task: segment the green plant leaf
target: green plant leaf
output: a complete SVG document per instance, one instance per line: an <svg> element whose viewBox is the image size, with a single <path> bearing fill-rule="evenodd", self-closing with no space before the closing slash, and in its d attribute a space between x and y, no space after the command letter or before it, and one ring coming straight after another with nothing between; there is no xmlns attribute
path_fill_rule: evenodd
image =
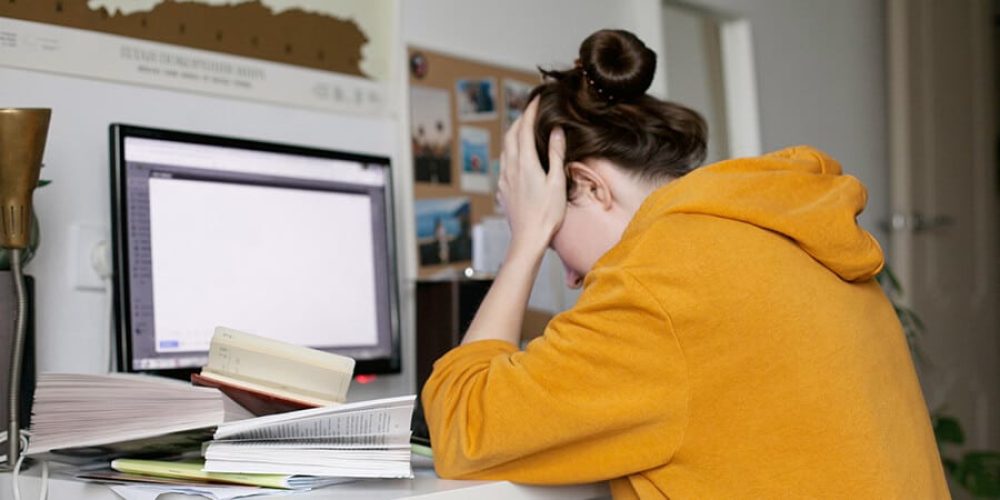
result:
<svg viewBox="0 0 1000 500"><path fill-rule="evenodd" d="M965 454L955 476L960 484L976 496L982 498L1000 498L1000 453L992 452L970 452Z"/></svg>
<svg viewBox="0 0 1000 500"><path fill-rule="evenodd" d="M880 273L876 277L876 279L884 288L887 284L889 288L893 293L901 294L902 290L901 286L897 278L888 265L885 265Z"/></svg>
<svg viewBox="0 0 1000 500"><path fill-rule="evenodd" d="M43 187L48 185L52 182L51 180L41 179L38 182L37 186L38 188Z"/></svg>
<svg viewBox="0 0 1000 500"><path fill-rule="evenodd" d="M943 467L946 473L950 476L955 477L957 473L959 464L954 459L948 458L942 458Z"/></svg>
<svg viewBox="0 0 1000 500"><path fill-rule="evenodd" d="M926 330L925 326L923 322L916 313L908 309L908 313L910 318L913 322L917 329L917 331L922 333Z"/></svg>
<svg viewBox="0 0 1000 500"><path fill-rule="evenodd" d="M944 443L963 444L965 440L964 435L960 424L956 418L948 416L938 416L933 418L933 424L934 434L938 443Z"/></svg>

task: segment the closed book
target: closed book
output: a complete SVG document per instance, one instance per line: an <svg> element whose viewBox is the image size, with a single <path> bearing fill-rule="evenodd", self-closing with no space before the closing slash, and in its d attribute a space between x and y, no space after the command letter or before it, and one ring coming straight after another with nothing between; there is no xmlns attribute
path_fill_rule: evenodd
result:
<svg viewBox="0 0 1000 500"><path fill-rule="evenodd" d="M318 407L323 405L269 393L266 389L262 390L248 387L243 385L201 375L196 373L191 375L191 383L197 386L216 388L256 416L260 416Z"/></svg>
<svg viewBox="0 0 1000 500"><path fill-rule="evenodd" d="M218 388L257 416L309 408L340 405L345 401L356 361L349 357L283 342L224 327L217 327L210 343L208 362L199 374L194 374L191 379L194 384Z"/></svg>

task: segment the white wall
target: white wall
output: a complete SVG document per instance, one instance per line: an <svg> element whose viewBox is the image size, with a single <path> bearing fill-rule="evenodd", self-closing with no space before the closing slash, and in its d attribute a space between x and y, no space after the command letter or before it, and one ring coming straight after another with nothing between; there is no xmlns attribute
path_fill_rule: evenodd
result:
<svg viewBox="0 0 1000 500"><path fill-rule="evenodd" d="M846 172L856 176L869 188L869 203L859 220L868 229L874 232L884 249L888 249L888 236L877 224L888 218L889 208L885 31L884 2L872 0L685 0L687 4L747 19L752 25L763 151L768 151L795 144L809 144L823 149L841 162ZM660 0L642 0L646 4L658 5Z"/></svg>
<svg viewBox="0 0 1000 500"><path fill-rule="evenodd" d="M407 43L464 57L478 59L515 68L533 71L538 66L570 67L577 56L580 42L591 33L602 28L621 28L633 30L642 37L649 28L658 29L654 24L648 28L637 23L637 9L640 3L633 0L617 1L595 0L512 0L499 2L480 0L404 0L403 5L403 38Z"/></svg>
<svg viewBox="0 0 1000 500"><path fill-rule="evenodd" d="M104 369L106 303L102 293L73 290L70 278L72 257L69 245L71 225L82 223L109 226L109 198L107 124L118 121L392 155L402 171L396 179L410 180L409 163L392 142L406 135L407 110L401 109L397 124L374 120L363 127L372 134L341 134L351 124L334 114L41 73L0 68L0 106L49 106L55 109L42 176L55 182L37 193L36 205L42 224L42 243L39 254L27 269L38 278L38 336L40 369L93 372ZM886 214L886 163L881 2L866 0L698 0L697 4L747 16L753 24L764 148L771 149L794 143L810 143L830 151L870 187L871 200L864 221L870 226ZM571 65L581 40L596 29L608 27L634 30L652 47L662 46L659 0L555 0L539 1L401 0L401 42L527 70L537 67ZM413 230L404 189L399 223L407 230ZM412 264L412 242L403 239L400 247ZM402 72L396 74L397 98L405 95ZM390 383L393 392L406 391L406 380ZM412 331L412 315L404 312L405 335ZM412 289L404 285L403 301L412 301ZM664 78L658 78L653 89L665 90Z"/></svg>
<svg viewBox="0 0 1000 500"><path fill-rule="evenodd" d="M690 5L749 20L753 34L763 151L806 143L821 148L840 160L847 172L860 178L869 190L869 204L859 220L888 249L888 237L878 225L889 216L888 162L885 81L885 54L883 1L865 0L685 0ZM662 0L544 0L514 0L502 2L460 0L404 0L403 5L403 36L405 43L527 70L541 66L566 66L576 58L580 41L600 27L631 29L662 57L651 93L668 96L665 77L671 63L665 59ZM573 303L574 294L568 293L567 303Z"/></svg>
<svg viewBox="0 0 1000 500"><path fill-rule="evenodd" d="M663 18L664 36L663 61L669 61L667 79L670 99L681 103L700 113L705 120L709 130L705 163L711 163L729 158L727 130L728 125L727 114L733 112L724 108L726 101L721 53L721 38L719 18L696 10L672 5L665 5Z"/></svg>
<svg viewBox="0 0 1000 500"><path fill-rule="evenodd" d="M71 227L76 224L96 225L110 231L110 182L108 125L115 122L235 136L392 156L396 155L395 125L387 118L345 117L327 113L173 91L0 67L0 103L6 107L44 106L53 110L41 178L53 180L52 184L36 192L34 204L43 230L38 254L25 270L36 277L38 365L40 371L102 372L107 366L108 327L107 322L107 296L99 291L75 290L72 278L74 250L70 245ZM407 392L404 380L388 381L386 390L400 393Z"/></svg>
<svg viewBox="0 0 1000 500"><path fill-rule="evenodd" d="M346 118L330 113L31 71L0 67L0 107L44 106L54 108L42 176L55 182L36 193L35 205L42 226L42 244L36 257L25 269L37 278L37 334L39 370L47 371L102 372L107 365L107 298L103 292L75 290L72 279L75 248L70 248L71 228L78 223L110 228L108 124L117 122L220 134L393 156L399 183L410 183L409 161L399 137L407 137L407 113L400 105L393 118ZM580 40L594 30L606 26L628 26L629 3L565 0L537 5L525 0L509 3L405 0L401 9L401 42L530 70L537 64L571 64ZM397 188L401 204L397 220L404 236L400 241L404 275L413 276L412 242L406 233L413 230L407 185ZM401 393L413 391L409 376L385 377L374 387L352 389L354 397L382 392ZM412 285L402 284L404 336L412 336ZM398 102L405 102L405 74L396 67L393 93ZM412 339L405 338L404 363L412 358ZM567 12L573 12L574 23L566 23Z"/></svg>

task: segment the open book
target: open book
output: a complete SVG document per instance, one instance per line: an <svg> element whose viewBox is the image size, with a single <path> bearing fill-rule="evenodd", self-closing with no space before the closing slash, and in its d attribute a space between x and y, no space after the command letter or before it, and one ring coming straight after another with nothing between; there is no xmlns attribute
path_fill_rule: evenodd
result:
<svg viewBox="0 0 1000 500"><path fill-rule="evenodd" d="M198 448L201 442L210 438L215 427L225 422L253 417L248 412L215 389L195 387L181 381L136 374L106 374L102 375L42 373L38 379L34 400L28 455L51 453L53 458L69 461L81 461L118 456L166 456Z"/></svg>
<svg viewBox="0 0 1000 500"><path fill-rule="evenodd" d="M410 423L416 396L398 397L304 410L220 425L204 451L205 460L204 470L210 472L286 474L371 478L393 478L412 477L410 462Z"/></svg>
<svg viewBox="0 0 1000 500"><path fill-rule="evenodd" d="M208 362L199 374L192 375L192 382L197 385L216 387L257 416L315 407L337 405L345 401L355 364L352 358L279 341L223 327L217 327L211 341Z"/></svg>

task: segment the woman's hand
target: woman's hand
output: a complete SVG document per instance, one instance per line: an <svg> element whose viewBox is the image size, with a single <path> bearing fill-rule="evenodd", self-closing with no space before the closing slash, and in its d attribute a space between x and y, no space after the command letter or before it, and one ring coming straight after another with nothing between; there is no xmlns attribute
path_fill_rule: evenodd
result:
<svg viewBox="0 0 1000 500"><path fill-rule="evenodd" d="M544 251L561 224L566 210L566 182L564 170L565 139L561 130L554 130L549 139L549 173L544 172L537 154L534 138L534 127L538 104L536 98L528 106L523 116L515 122L505 136L497 196L506 213L511 229L511 244L504 262L468 329L463 343L492 339L506 341L516 345L520 339L523 317Z"/></svg>
<svg viewBox="0 0 1000 500"><path fill-rule="evenodd" d="M565 138L562 130L557 128L552 131L549 140L549 170L546 174L537 155L534 137L534 128L538 105L537 97L529 105L522 116L511 127L504 139L497 196L506 213L511 229L511 245L507 253L526 252L540 257L561 225L566 209L566 182L564 168Z"/></svg>

